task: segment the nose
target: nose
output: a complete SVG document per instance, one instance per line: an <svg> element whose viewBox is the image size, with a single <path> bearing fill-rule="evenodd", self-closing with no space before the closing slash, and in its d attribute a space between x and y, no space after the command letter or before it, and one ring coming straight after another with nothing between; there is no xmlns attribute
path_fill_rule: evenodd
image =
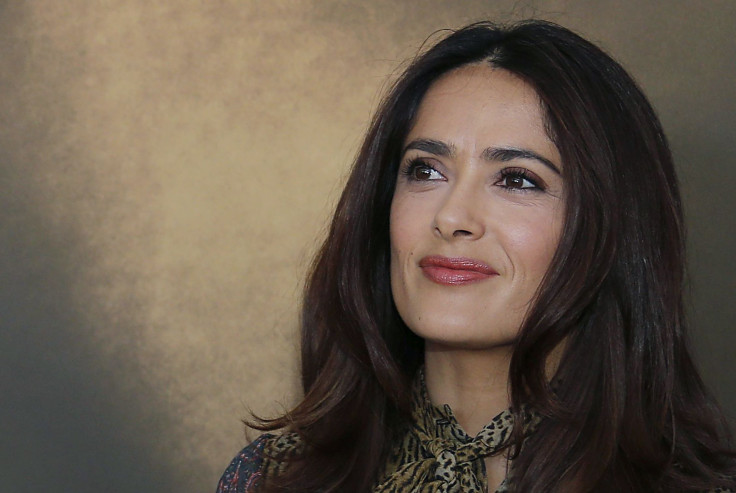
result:
<svg viewBox="0 0 736 493"><path fill-rule="evenodd" d="M485 232L485 227L481 215L482 211L478 199L478 194L482 192L472 183L458 184L450 188L435 215L434 222L434 229L436 234L448 240L465 239L473 240L482 237Z"/></svg>

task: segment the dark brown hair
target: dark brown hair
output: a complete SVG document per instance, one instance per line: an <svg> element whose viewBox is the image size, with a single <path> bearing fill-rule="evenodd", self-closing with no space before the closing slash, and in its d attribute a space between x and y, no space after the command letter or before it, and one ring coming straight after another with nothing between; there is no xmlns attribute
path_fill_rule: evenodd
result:
<svg viewBox="0 0 736 493"><path fill-rule="evenodd" d="M734 455L729 450L729 434L719 409L705 389L689 354L683 310L684 236L681 203L670 151L655 112L630 76L603 51L565 28L544 21L528 21L505 27L480 22L454 32L417 57L403 73L377 111L338 204L327 238L318 254L306 286L302 312L302 401L284 417L257 422L258 429L286 428L299 434L307 448L302 457L288 462L286 472L269 483L277 491L368 491L382 462L393 431L408 411L411 380L423 360L423 342L408 330L393 305L389 275L389 213L402 147L425 92L440 76L466 64L483 63L509 71L535 88L545 109L548 131L562 156L566 202L565 226L555 257L520 332L511 364L510 381L513 408L528 404L545 418L535 434L522 443L520 435L513 437L515 488L520 491L681 491L733 485ZM552 351L564 344L553 391L544 369Z"/></svg>

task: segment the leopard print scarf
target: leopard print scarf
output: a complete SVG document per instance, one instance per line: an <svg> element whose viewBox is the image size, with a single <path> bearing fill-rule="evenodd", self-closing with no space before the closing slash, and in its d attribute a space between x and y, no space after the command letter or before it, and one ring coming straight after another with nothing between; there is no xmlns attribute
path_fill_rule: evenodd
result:
<svg viewBox="0 0 736 493"><path fill-rule="evenodd" d="M423 372L420 372L413 388L413 422L406 426L390 453L382 478L374 489L374 493L427 493L431 492L452 493L481 493L487 491L484 458L497 454L507 448L514 424L512 410L504 411L498 415L473 438L469 436L462 430L448 405L437 407L431 404L427 393ZM524 412L524 425L525 436L533 432L540 420L536 415ZM508 476L495 492L499 493L507 491Z"/></svg>
<svg viewBox="0 0 736 493"><path fill-rule="evenodd" d="M472 439L461 428L448 405L437 407L431 404L427 393L423 371L419 371L413 387L412 402L412 421L402 428L389 452L386 464L373 489L374 493L483 493L487 491L484 458L500 453L506 449L514 426L514 418L511 410L502 411ZM296 433L285 433L278 436L271 436L265 447L265 458L262 471L266 477L277 475L282 471L286 460L298 456L304 449L304 444ZM524 435L532 434L539 421L538 416L524 412ZM502 493L507 491L508 476L495 492Z"/></svg>

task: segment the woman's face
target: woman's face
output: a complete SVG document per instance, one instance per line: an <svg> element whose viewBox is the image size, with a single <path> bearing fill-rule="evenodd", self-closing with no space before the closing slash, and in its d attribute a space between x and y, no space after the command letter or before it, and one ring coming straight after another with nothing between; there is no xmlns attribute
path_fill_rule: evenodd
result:
<svg viewBox="0 0 736 493"><path fill-rule="evenodd" d="M557 247L563 223L564 203L560 155L545 131L543 111L536 93L529 85L507 71L473 64L451 72L433 84L421 103L414 126L406 139L390 213L391 283L394 300L402 318L412 331L426 340L444 345L479 349L496 347L512 343Z"/></svg>

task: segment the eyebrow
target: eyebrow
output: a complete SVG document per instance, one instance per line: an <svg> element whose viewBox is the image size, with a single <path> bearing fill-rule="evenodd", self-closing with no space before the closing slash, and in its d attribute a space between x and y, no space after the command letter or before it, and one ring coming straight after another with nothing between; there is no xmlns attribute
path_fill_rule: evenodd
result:
<svg viewBox="0 0 736 493"><path fill-rule="evenodd" d="M505 162L517 159L528 159L535 160L546 166L559 175L561 174L559 169L553 162L533 151L526 149L507 147L501 148L488 148L483 151L482 156L485 161L498 161Z"/></svg>
<svg viewBox="0 0 736 493"><path fill-rule="evenodd" d="M405 146L403 153L405 153L409 150L418 150L444 157L455 157L455 149L454 145L431 139L415 139Z"/></svg>
<svg viewBox="0 0 736 493"><path fill-rule="evenodd" d="M509 147L489 147L482 152L481 157L487 161L494 161L507 162L516 159L529 159L537 161L549 168L557 174L561 174L558 166L548 159L533 151L528 149ZM403 151L405 153L409 150L417 150L427 152L438 156L455 158L456 150L454 145L431 139L426 139L420 138L412 141L406 145Z"/></svg>

